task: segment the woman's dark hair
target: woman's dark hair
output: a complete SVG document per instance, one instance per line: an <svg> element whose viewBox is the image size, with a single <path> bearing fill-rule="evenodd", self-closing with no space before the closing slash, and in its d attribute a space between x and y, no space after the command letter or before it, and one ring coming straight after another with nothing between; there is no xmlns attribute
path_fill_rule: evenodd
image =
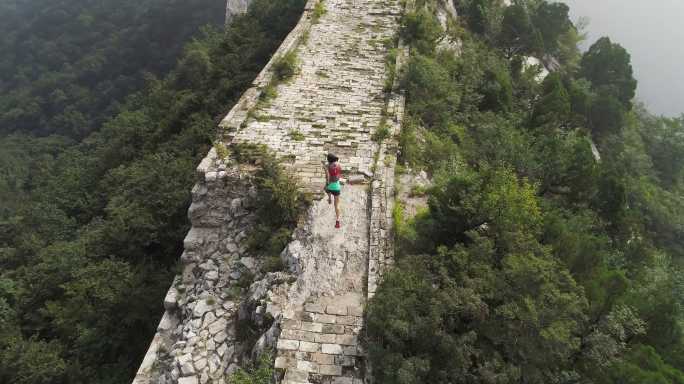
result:
<svg viewBox="0 0 684 384"><path fill-rule="evenodd" d="M335 162L339 160L338 157L331 153L330 153L328 154L327 155L327 160L330 164L331 163Z"/></svg>

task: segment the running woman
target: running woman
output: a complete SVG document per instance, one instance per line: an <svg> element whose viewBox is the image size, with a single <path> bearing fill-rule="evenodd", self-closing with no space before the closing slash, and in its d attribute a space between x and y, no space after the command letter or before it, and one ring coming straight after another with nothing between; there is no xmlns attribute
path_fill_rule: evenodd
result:
<svg viewBox="0 0 684 384"><path fill-rule="evenodd" d="M341 191L341 186L340 182L341 176L341 167L338 162L339 158L330 152L327 156L328 163L325 167L326 175L326 184L325 191L328 196L328 203L331 204L334 196L334 203L336 218L335 228L340 228L340 216L339 203Z"/></svg>

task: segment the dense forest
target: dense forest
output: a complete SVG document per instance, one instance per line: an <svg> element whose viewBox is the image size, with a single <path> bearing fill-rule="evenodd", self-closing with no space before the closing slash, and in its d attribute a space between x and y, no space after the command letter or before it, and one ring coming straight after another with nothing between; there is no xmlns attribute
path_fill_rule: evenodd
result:
<svg viewBox="0 0 684 384"><path fill-rule="evenodd" d="M408 114L400 139L404 169L425 169L432 177L432 186L415 194L427 194L428 206L414 217L407 217L399 203L394 213L397 238L397 267L386 276L368 310L369 351L376 381L385 384L434 383L684 383L684 118L658 118L633 101L637 85L626 49L606 38L599 39L583 54L577 48L584 35L569 19L567 5L539 0L517 0L508 8L497 0L457 0L459 19L442 26L436 16L438 1L422 0L402 20L401 36L411 47L411 57L401 80L408 96ZM553 71L542 80L542 67L530 64L528 57L536 57ZM443 49L447 41L461 41L450 49Z"/></svg>
<svg viewBox="0 0 684 384"><path fill-rule="evenodd" d="M256 0L246 16L235 18L230 26L223 29L224 0L129 0L107 1L79 0L0 0L0 239L0 382L18 384L129 383L140 362L163 310L160 302L173 276L188 226L186 215L195 168L215 137L217 122L245 90L301 15L304 0Z"/></svg>

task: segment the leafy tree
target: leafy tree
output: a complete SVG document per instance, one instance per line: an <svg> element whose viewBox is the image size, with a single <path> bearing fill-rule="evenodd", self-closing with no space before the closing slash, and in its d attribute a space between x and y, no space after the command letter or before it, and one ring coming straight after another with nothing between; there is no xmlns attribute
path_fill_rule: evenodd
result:
<svg viewBox="0 0 684 384"><path fill-rule="evenodd" d="M193 0L171 4L157 0L122 0L115 4L69 0L57 2L39 0L17 2L6 23L0 24L0 51L11 52L1 64L0 71L0 133L21 132L41 135L58 134L80 139L92 132L115 111L125 96L143 87L146 72L160 74L172 68L185 42L205 23L220 25L222 21L222 4L209 0Z"/></svg>
<svg viewBox="0 0 684 384"><path fill-rule="evenodd" d="M500 0L471 0L464 2L463 8L463 13L468 25L472 31L481 35L486 35L495 36L499 21L503 10L503 6Z"/></svg>
<svg viewBox="0 0 684 384"><path fill-rule="evenodd" d="M424 8L416 12L410 12L403 16L402 21L401 33L402 37L408 41L413 42L419 51L425 53L429 53L434 51L439 41L443 38L445 32L436 17L428 10Z"/></svg>
<svg viewBox="0 0 684 384"><path fill-rule="evenodd" d="M539 210L531 186L519 182L510 171L492 169L484 179L473 173L451 177L444 186L437 186L430 200L430 214L441 232L435 239L439 243L453 244L450 248L441 245L431 256L408 256L401 260L399 268L387 277L368 310L368 329L373 336L369 349L376 377L381 383L460 382L488 382L488 377L496 377L502 382L522 381L543 383L567 371L564 360L579 347L579 339L575 335L583 321L584 298L569 273L558 264L536 240L540 224Z"/></svg>
<svg viewBox="0 0 684 384"><path fill-rule="evenodd" d="M649 116L645 111L639 111L639 118L643 128L640 132L645 145L645 149L648 153L653 163L654 170L657 174L659 179L666 188L671 189L683 181L684 173L684 137L681 132L684 132L684 118L657 118Z"/></svg>
<svg viewBox="0 0 684 384"><path fill-rule="evenodd" d="M615 369L611 372L607 382L622 383L630 384L645 383L680 384L684 382L684 374L679 370L665 363L662 359L652 347L644 345L639 345L632 350L623 362L616 364Z"/></svg>
<svg viewBox="0 0 684 384"><path fill-rule="evenodd" d="M552 73L544 81L542 85L542 95L540 100L535 106L532 118L533 122L536 126L553 125L560 127L566 126L568 121L570 120L571 106L570 96L563 83L561 76L557 73Z"/></svg>
<svg viewBox="0 0 684 384"><path fill-rule="evenodd" d="M630 61L630 55L623 47L618 44L612 43L609 38L603 37L593 44L590 48L584 55L581 62L580 75L590 81L594 90L601 94L605 95L604 98L611 96L619 101L627 109L631 109L631 101L634 97L637 83L633 76L633 71Z"/></svg>
<svg viewBox="0 0 684 384"><path fill-rule="evenodd" d="M620 135L624 129L626 112L623 104L615 97L608 93L600 93L593 102L590 108L588 122L594 136L598 138L605 138L610 135Z"/></svg>
<svg viewBox="0 0 684 384"><path fill-rule="evenodd" d="M408 90L412 90L411 94L412 100L416 100L410 107L415 114L420 115L423 123L432 126L443 126L450 116L458 106L459 100L459 95L458 91L449 80L450 76L448 69L436 60L422 56L414 56L408 64L408 70L405 79L405 86Z"/></svg>
<svg viewBox="0 0 684 384"><path fill-rule="evenodd" d="M540 36L532 23L531 18L525 6L518 4L513 4L504 11L499 41L505 50L508 57L512 57L516 55L527 55L542 52L543 48Z"/></svg>
<svg viewBox="0 0 684 384"><path fill-rule="evenodd" d="M532 17L534 25L538 31L542 41L545 53L556 56L559 52L560 46L559 39L573 27L572 23L569 18L569 8L566 4L559 2L550 3L546 1L542 1L536 8Z"/></svg>
<svg viewBox="0 0 684 384"><path fill-rule="evenodd" d="M630 76L622 76L623 81L602 82L581 72L591 67L601 74L630 61L611 43L612 54L595 51L586 55L578 74L580 27L569 24L566 7L539 1L519 1L505 11L500 26L496 17L490 17L471 33L462 32L462 53L458 58L445 53L413 50L407 78L407 119L400 146L408 166L428 170L434 182L428 192L428 209L412 218L395 209L398 263L385 276L368 308L369 355L379 383L559 383L676 382L682 370L684 346L682 334L682 224L681 173L676 164L680 133L679 121L664 121L628 110L630 98L614 84L628 85ZM541 54L553 56L560 68L538 85L535 70L523 70L522 58L510 55L530 34L522 10L531 9L533 30L546 37ZM459 10L473 30L471 11L495 10L477 6L487 3L463 1ZM511 101L501 94L505 77L510 79ZM538 14L555 21L558 26L533 17ZM514 35L490 35L501 28ZM592 140L600 144L601 154L595 154ZM606 62L593 68L597 56Z"/></svg>
<svg viewBox="0 0 684 384"><path fill-rule="evenodd" d="M513 92L511 79L509 73L502 68L496 67L486 71L481 88L484 97L480 106L482 110L506 111L510 110L513 102Z"/></svg>

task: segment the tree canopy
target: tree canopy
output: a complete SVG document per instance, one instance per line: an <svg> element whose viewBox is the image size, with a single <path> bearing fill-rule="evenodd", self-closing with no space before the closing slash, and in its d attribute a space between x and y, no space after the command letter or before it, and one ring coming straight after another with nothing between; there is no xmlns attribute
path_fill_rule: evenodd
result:
<svg viewBox="0 0 684 384"><path fill-rule="evenodd" d="M403 79L407 92L407 117L401 132L400 171L425 170L433 180L426 193L429 206L415 217L406 217L400 201L394 211L397 264L386 273L368 308L369 355L377 383L681 383L684 367L683 246L684 188L681 164L682 120L651 116L643 107L631 108L636 84L626 50L604 37L582 57L577 47L582 32L568 20L568 6L541 0L516 1L508 8L495 1L463 1L461 5L465 27L460 55L434 48L413 50ZM557 61L550 74L539 81L539 67L523 65L526 54ZM425 47L418 33L407 37L411 46ZM417 22L434 23L423 10Z"/></svg>
<svg viewBox="0 0 684 384"><path fill-rule="evenodd" d="M0 331L0 383L129 383L149 344L163 310L161 303L175 272L188 224L187 213L196 165L206 153L216 132L217 122L243 93L300 17L305 1L254 1L247 15L235 18L225 30L221 21L225 2L204 0L177 2L151 0L112 2L88 1L0 1L0 44L3 50L0 67L0 191Z"/></svg>

